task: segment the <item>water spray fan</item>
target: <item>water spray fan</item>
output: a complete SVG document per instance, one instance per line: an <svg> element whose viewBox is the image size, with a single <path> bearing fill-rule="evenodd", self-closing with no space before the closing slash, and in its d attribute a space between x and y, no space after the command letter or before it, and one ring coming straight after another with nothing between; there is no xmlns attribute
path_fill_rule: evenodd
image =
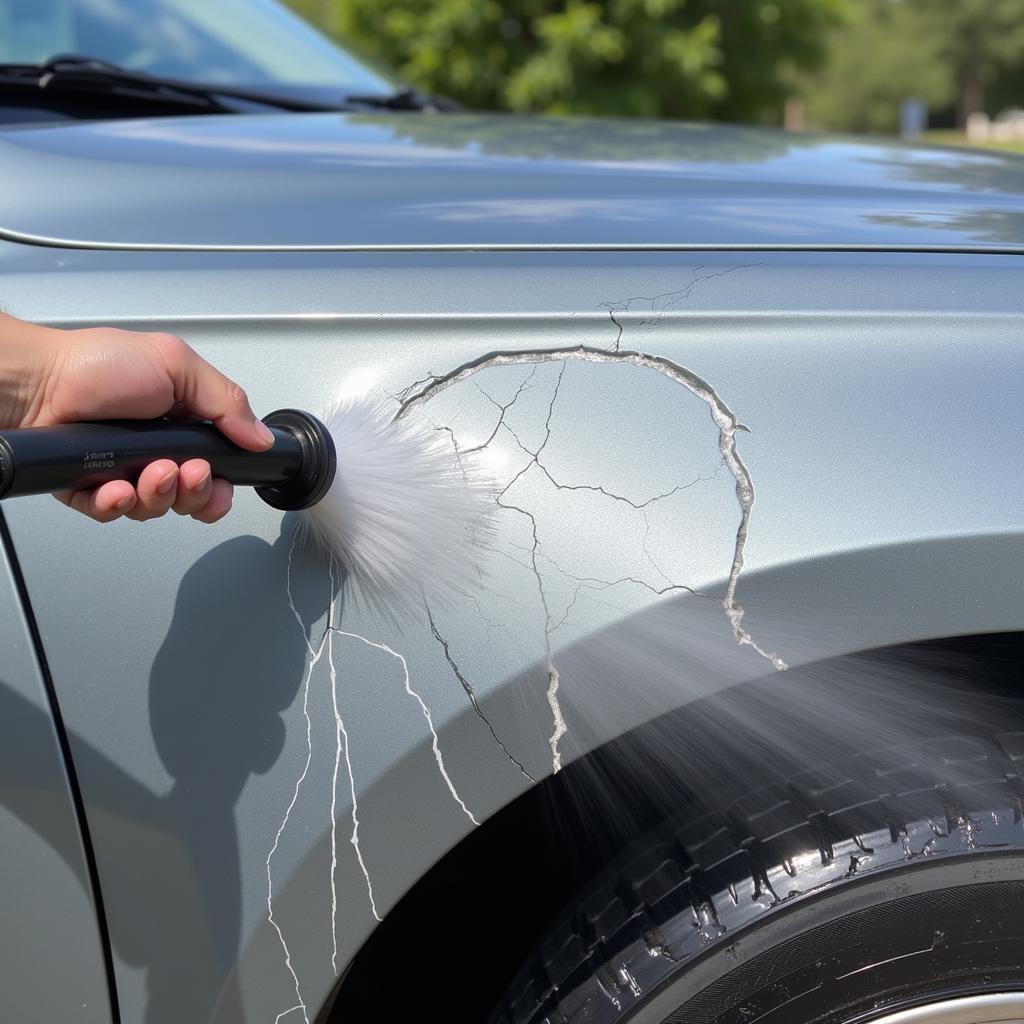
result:
<svg viewBox="0 0 1024 1024"><path fill-rule="evenodd" d="M338 405L323 421L301 410L281 409L263 418L276 440L266 452L249 452L233 444L210 423L186 420L106 421L0 431L0 498L92 488L113 480L136 481L144 467L161 458L179 463L198 458L208 461L214 474L239 486L253 486L258 496L275 509L300 512L307 538L342 566L360 598L393 614L420 606L424 599L443 600L472 583L473 561L466 551L486 535L491 510L486 479L468 471L436 429L414 416L395 416L393 404L382 398L367 398Z"/></svg>

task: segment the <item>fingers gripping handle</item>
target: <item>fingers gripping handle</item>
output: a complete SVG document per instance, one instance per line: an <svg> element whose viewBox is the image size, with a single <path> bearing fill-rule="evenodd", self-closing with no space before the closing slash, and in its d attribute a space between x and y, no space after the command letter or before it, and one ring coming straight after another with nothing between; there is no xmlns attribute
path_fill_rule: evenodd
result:
<svg viewBox="0 0 1024 1024"><path fill-rule="evenodd" d="M145 466L158 459L170 459L179 464L194 458L208 460L214 475L243 486L254 486L262 499L280 510L306 508L320 500L333 482L337 461L332 439L323 424L309 413L287 409L272 413L263 420L276 436L274 446L266 452L248 452L229 441L211 424L188 420L122 421L65 424L58 426L0 431L0 498L67 490L90 489L112 480L127 480L134 483Z"/></svg>

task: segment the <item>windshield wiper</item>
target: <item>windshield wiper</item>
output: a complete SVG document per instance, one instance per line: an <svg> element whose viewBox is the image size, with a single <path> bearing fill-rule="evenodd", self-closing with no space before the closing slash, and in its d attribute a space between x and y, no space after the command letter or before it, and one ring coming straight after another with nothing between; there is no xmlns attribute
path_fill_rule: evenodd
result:
<svg viewBox="0 0 1024 1024"><path fill-rule="evenodd" d="M456 102L445 97L428 95L409 88L392 93L339 95L337 101L330 97L309 98L214 83L200 83L131 71L98 58L76 55L59 55L39 64L0 64L0 96L19 93L31 103L57 104L61 107L114 108L134 113L139 107L169 114L243 113L266 108L296 112L412 111L420 112L446 112L463 109Z"/></svg>
<svg viewBox="0 0 1024 1024"><path fill-rule="evenodd" d="M201 84L130 71L99 59L76 56L58 56L39 64L0 64L0 87L34 91L50 99L92 97L117 100L133 105L165 107L188 113L237 113L247 108L231 101L289 111L335 111L346 108L344 103L332 103L216 84Z"/></svg>
<svg viewBox="0 0 1024 1024"><path fill-rule="evenodd" d="M433 112L455 112L463 109L459 103L444 96L424 94L410 87L390 94L349 94L344 97L344 101L347 106L356 106L379 110Z"/></svg>

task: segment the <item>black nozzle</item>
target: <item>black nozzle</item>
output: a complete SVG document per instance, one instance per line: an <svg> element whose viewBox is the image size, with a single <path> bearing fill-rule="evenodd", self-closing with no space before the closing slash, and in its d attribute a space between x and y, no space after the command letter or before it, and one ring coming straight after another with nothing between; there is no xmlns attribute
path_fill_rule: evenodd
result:
<svg viewBox="0 0 1024 1024"><path fill-rule="evenodd" d="M306 509L322 499L333 482L336 470L336 450L326 426L309 413L284 408L263 419L275 435L275 444L266 452L251 452L234 445L209 423L185 420L123 421L66 424L58 426L0 431L0 498L67 490L90 489L108 481L124 479L134 483L145 466L158 459L170 459L179 464L198 457L209 462L214 475L242 486L254 486L260 497L278 510Z"/></svg>
<svg viewBox="0 0 1024 1024"><path fill-rule="evenodd" d="M298 468L294 475L282 483L257 486L256 493L271 506L283 510L300 510L313 506L324 497L334 480L337 462L335 445L327 428L320 420L303 411L283 408L270 414L262 421L276 433L281 430L298 442L301 452Z"/></svg>

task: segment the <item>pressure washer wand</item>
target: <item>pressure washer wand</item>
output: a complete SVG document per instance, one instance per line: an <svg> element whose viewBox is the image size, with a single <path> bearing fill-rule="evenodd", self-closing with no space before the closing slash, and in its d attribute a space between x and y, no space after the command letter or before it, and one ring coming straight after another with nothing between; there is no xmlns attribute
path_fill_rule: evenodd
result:
<svg viewBox="0 0 1024 1024"><path fill-rule="evenodd" d="M112 480L136 481L143 468L157 459L169 459L179 464L192 459L204 459L210 464L213 475L243 486L254 486L258 495L271 506L283 510L309 509L324 497L334 480L337 462L335 446L325 424L307 412L282 408L263 419L276 438L273 447L264 452L249 452L230 442L210 423L189 420L119 421L80 423L0 431L0 498L67 490L90 489Z"/></svg>
<svg viewBox="0 0 1024 1024"><path fill-rule="evenodd" d="M299 510L302 535L339 564L361 601L392 618L419 616L426 601L437 607L457 593L479 587L481 546L487 542L495 508L489 476L450 445L430 421L418 416L396 416L393 398L372 395L335 405L324 422L308 413L292 409L278 410L263 419L275 436L274 446L263 452L245 451L228 440L210 423L186 420L93 422L0 431L0 498L67 490L90 489L114 479L136 482L143 469L158 458L181 463L197 457L208 461L214 475L254 489L261 499L278 510Z"/></svg>

